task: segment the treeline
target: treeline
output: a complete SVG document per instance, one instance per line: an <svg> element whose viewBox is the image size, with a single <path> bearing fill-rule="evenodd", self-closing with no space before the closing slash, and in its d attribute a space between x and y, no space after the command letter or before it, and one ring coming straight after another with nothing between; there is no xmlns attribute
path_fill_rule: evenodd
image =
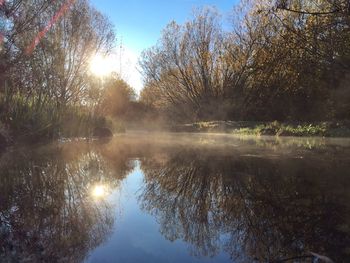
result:
<svg viewBox="0 0 350 263"><path fill-rule="evenodd" d="M12 138L24 137L34 140L42 140L46 138L56 138L60 136L87 136L95 126L105 125L105 120L101 112L101 102L106 95L101 85L99 77L93 75L90 70L90 63L92 58L97 55L103 56L109 54L115 44L116 39L113 26L105 16L91 6L88 0L53 1L39 0L12 0L0 2L0 37L0 134L9 133Z"/></svg>
<svg viewBox="0 0 350 263"><path fill-rule="evenodd" d="M157 45L144 52L140 62L145 78L145 87L141 94L141 102L176 121L228 120L266 120L297 121L340 120L350 118L350 3L345 0L332 1L328 0L283 0L279 1L245 0L232 11L230 22L231 30L224 30L221 17L215 9L209 8L198 11L191 20L182 25L172 22L164 29Z"/></svg>
<svg viewBox="0 0 350 263"><path fill-rule="evenodd" d="M229 31L222 24L222 18L214 8L207 8L197 11L191 20L182 25L172 22L165 28L157 45L144 52L139 62L145 78L145 86L138 101L132 88L114 73L102 78L91 73L90 66L93 57L109 55L116 43L113 26L105 16L91 6L88 0L53 1L37 0L10 0L0 2L0 147L7 138L28 138L34 141L65 136L89 136L95 127L108 126L120 131L124 122L128 127L139 126L152 126L156 123L168 123L214 120L269 120L292 121L344 120L350 118L350 6L347 0L332 1L326 0L309 1L293 0L285 1L245 0L232 11Z"/></svg>

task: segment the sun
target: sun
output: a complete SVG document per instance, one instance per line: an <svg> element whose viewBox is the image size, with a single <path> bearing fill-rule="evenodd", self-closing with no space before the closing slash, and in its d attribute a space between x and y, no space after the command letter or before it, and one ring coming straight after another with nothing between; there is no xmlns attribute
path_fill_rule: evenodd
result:
<svg viewBox="0 0 350 263"><path fill-rule="evenodd" d="M90 71L95 75L101 77L106 76L112 73L113 69L113 63L111 59L111 58L99 55L95 55L90 61Z"/></svg>

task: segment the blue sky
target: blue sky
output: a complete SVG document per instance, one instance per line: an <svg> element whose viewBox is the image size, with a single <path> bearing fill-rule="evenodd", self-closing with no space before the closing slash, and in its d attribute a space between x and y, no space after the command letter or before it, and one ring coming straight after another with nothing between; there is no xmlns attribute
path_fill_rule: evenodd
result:
<svg viewBox="0 0 350 263"><path fill-rule="evenodd" d="M154 45L160 36L162 30L170 21L174 20L180 23L185 22L191 15L194 8L205 6L216 6L223 15L227 14L233 7L237 0L183 0L95 0L91 0L92 4L100 11L109 17L111 21L115 26L116 32L120 42L121 37L126 50L124 56L130 57L126 65L135 64L138 57L143 50ZM130 71L127 78L133 79L129 82L139 91L142 84L139 76L135 69L124 71Z"/></svg>

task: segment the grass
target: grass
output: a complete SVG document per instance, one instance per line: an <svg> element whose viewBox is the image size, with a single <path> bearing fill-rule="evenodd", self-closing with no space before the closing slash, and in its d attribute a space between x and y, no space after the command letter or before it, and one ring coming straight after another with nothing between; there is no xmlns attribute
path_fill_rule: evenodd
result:
<svg viewBox="0 0 350 263"><path fill-rule="evenodd" d="M221 132L245 135L254 135L259 136L263 135L278 136L285 136L308 137L318 136L323 137L350 137L350 123L345 121L343 122L330 122L308 123L281 123L276 121L272 122L262 122L242 121L238 122L230 121L213 121L209 122L200 122L172 127L171 130L176 132Z"/></svg>
<svg viewBox="0 0 350 263"><path fill-rule="evenodd" d="M308 123L304 124L290 124L280 123L275 121L270 123L260 124L252 128L243 128L238 130L237 133L241 134L258 135L263 135L286 136L295 136L299 137L304 136L327 136L327 123L313 124Z"/></svg>
<svg viewBox="0 0 350 263"><path fill-rule="evenodd" d="M10 101L0 97L0 139L6 138L6 141L19 142L43 142L64 137L68 138L75 137L89 137L95 127L108 127L114 132L123 132L124 129L122 124L111 120L107 120L104 116L95 116L88 107L70 105L63 107L58 107L56 103L52 101L38 106L34 100L28 100L19 95L12 97Z"/></svg>

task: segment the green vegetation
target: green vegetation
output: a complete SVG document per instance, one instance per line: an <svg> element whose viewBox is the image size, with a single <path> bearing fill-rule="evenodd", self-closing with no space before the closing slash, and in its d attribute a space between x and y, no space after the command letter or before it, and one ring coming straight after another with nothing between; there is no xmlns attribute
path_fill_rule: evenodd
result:
<svg viewBox="0 0 350 263"><path fill-rule="evenodd" d="M258 125L252 129L248 128L239 129L238 133L246 134L265 135L288 136L327 136L327 128L325 123L319 124L297 124L299 125L293 124L282 124L278 122L274 122L265 124Z"/></svg>
<svg viewBox="0 0 350 263"><path fill-rule="evenodd" d="M314 136L329 137L350 137L350 122L340 122L336 123L330 122L312 123L314 124L306 123L281 123L277 121L271 122L244 122L222 121L212 121L210 122L199 122L191 124L181 125L175 125L170 128L171 131L180 132L210 132L214 133L221 132L245 135L255 135L259 136L263 135L278 136L283 136L310 137Z"/></svg>
<svg viewBox="0 0 350 263"><path fill-rule="evenodd" d="M298 123L300 124L292 123L280 123L276 121L269 123L256 125L255 127L251 128L243 128L233 132L241 134L264 135L288 136L305 137L309 136L336 137L350 137L350 128L349 123L334 123L330 122L314 123L313 124L307 123Z"/></svg>

